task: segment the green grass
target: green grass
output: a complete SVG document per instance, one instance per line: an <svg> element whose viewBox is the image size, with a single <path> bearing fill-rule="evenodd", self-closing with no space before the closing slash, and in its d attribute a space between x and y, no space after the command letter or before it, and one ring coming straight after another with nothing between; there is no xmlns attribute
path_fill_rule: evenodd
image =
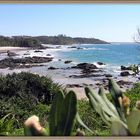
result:
<svg viewBox="0 0 140 140"><path fill-rule="evenodd" d="M105 126L105 124L102 120L100 116L93 110L89 104L89 102L85 99L81 99L83 100L79 100L78 103L78 111L81 118L86 125L92 130L94 130L92 131L96 133L94 135L98 136L98 135L102 136L106 136L110 135L110 130L106 124ZM87 130L83 129L86 133L86 135L91 136L91 132L90 134ZM77 129L78 127L82 128L80 126L76 125Z"/></svg>

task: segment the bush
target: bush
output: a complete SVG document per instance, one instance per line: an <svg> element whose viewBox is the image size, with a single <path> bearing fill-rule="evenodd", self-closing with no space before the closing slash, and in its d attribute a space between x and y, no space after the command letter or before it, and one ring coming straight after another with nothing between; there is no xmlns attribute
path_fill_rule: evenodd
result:
<svg viewBox="0 0 140 140"><path fill-rule="evenodd" d="M131 108L135 107L136 103L136 101L140 100L140 83L136 83L132 89L126 91L125 95L129 97L131 101L130 108L133 109Z"/></svg>
<svg viewBox="0 0 140 140"><path fill-rule="evenodd" d="M51 102L52 102L53 96L62 88L58 84L54 84L51 79L48 78L44 76L41 76L34 74L22 72L23 73L9 75L9 74L5 76L0 76L0 119L9 113L13 114L18 121L21 122L15 128L19 128L23 126L23 122L29 117L34 114L38 115L41 119L41 120L46 120L46 117L49 111ZM43 121L41 122L44 123Z"/></svg>

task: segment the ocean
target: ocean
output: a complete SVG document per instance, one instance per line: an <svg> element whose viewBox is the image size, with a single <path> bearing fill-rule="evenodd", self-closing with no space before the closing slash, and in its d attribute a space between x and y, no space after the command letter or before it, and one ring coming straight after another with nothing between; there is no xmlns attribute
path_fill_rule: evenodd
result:
<svg viewBox="0 0 140 140"><path fill-rule="evenodd" d="M92 63L97 65L97 62L102 62L106 64L104 67L104 69L108 72L112 72L110 73L116 74L120 72L120 66L123 65L128 66L132 64L136 64L136 65L140 64L140 44L134 43L113 43L109 44L93 44L79 45L74 45L80 49L72 48L64 46L58 51L57 52L57 56L62 59L67 60L72 60L73 62L73 64L84 63L82 62Z"/></svg>
<svg viewBox="0 0 140 140"><path fill-rule="evenodd" d="M122 65L139 64L140 62L140 45L135 43L114 43L110 44L98 44L82 45L78 45L76 46L82 49L74 49L68 50L68 49L64 51L59 52L59 54L62 58L66 59L70 59L77 63L84 62L94 63L95 62L103 62L107 64L114 65Z"/></svg>

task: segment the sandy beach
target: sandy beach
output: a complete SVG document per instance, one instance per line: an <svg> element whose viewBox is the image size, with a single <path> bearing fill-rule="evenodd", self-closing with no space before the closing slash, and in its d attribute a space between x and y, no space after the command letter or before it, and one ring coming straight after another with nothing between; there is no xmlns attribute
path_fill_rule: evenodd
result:
<svg viewBox="0 0 140 140"><path fill-rule="evenodd" d="M24 47L20 47L6 46L2 46L4 47L0 47L0 53L5 53L9 50L10 51L16 51L27 50L29 49Z"/></svg>

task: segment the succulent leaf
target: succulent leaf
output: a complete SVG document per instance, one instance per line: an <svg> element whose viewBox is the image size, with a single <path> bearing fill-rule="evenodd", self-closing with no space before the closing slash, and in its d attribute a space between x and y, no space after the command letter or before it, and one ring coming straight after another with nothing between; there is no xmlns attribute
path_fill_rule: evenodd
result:
<svg viewBox="0 0 140 140"><path fill-rule="evenodd" d="M102 86L99 90L98 94L100 95L110 110L118 117L119 117L119 115L115 107L109 100L106 96L105 91L103 87Z"/></svg>
<svg viewBox="0 0 140 140"><path fill-rule="evenodd" d="M81 119L78 113L77 112L76 118L77 122L83 127L89 131L89 132L94 133L91 129L87 127Z"/></svg>
<svg viewBox="0 0 140 140"><path fill-rule="evenodd" d="M123 94L121 90L117 84L113 79L109 79L109 90L112 96L112 98L114 102L116 108L121 120L123 120L125 123L126 120L124 114L123 109L119 101L119 99L122 99L123 98Z"/></svg>
<svg viewBox="0 0 140 140"><path fill-rule="evenodd" d="M130 113L130 115L126 118L128 127L129 130L131 135L139 135L138 132L140 121L140 110L136 109L133 109Z"/></svg>
<svg viewBox="0 0 140 140"><path fill-rule="evenodd" d="M111 132L113 136L127 136L128 134L128 129L124 126L120 120L116 119L113 119L112 117L111 123L112 121L111 126Z"/></svg>
<svg viewBox="0 0 140 140"><path fill-rule="evenodd" d="M59 128L61 122L62 116L62 110L64 99L64 95L62 91L60 91L56 94L55 94L51 108L50 113L50 121L49 125L50 133L51 136L55 136L60 135L59 132L60 131Z"/></svg>
<svg viewBox="0 0 140 140"><path fill-rule="evenodd" d="M69 136L71 134L74 122L77 112L77 98L75 92L71 91L69 91L68 95L67 93L63 103L61 117L61 123L59 128L61 129L63 137L64 136Z"/></svg>

